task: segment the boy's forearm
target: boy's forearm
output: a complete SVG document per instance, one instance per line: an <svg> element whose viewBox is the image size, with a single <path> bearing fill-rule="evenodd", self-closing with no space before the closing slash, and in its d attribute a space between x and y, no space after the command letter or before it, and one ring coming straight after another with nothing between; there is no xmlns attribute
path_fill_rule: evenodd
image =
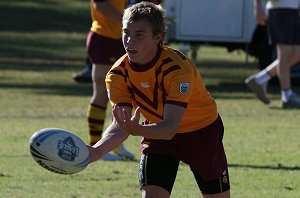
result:
<svg viewBox="0 0 300 198"><path fill-rule="evenodd" d="M99 141L94 145L90 149L90 154L91 156L90 163L96 161L102 157L105 154L111 151L120 145L128 138L128 134L127 134L119 129L118 129L110 127L103 133L103 135L100 141Z"/></svg>

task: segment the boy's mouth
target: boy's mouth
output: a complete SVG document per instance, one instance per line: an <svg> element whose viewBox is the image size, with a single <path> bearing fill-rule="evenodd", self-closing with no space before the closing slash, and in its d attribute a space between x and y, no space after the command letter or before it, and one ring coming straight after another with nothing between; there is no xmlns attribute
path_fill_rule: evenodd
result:
<svg viewBox="0 0 300 198"><path fill-rule="evenodd" d="M126 51L130 54L136 54L137 52L138 51L133 49L127 48Z"/></svg>

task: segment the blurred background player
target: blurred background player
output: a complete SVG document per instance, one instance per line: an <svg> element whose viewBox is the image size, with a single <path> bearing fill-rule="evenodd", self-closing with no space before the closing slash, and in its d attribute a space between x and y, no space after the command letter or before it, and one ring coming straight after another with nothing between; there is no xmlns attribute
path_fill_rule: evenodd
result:
<svg viewBox="0 0 300 198"><path fill-rule="evenodd" d="M85 60L85 66L83 70L78 73L73 74L72 76L75 81L79 83L92 83L92 65L93 65L90 60L88 56L87 56ZM129 0L128 2L128 6L141 2L143 0ZM159 4L163 1L159 0L151 0L149 1L156 4Z"/></svg>
<svg viewBox="0 0 300 198"><path fill-rule="evenodd" d="M91 5L92 26L87 38L87 51L89 59L93 63L92 70L93 93L87 112L87 118L89 129L89 144L93 145L100 140L105 122L107 104L108 100L105 85L105 77L114 62L125 53L121 38L121 23L123 11L127 5L127 0L91 0ZM102 157L103 160L113 160L134 159L134 155L126 150L124 146L122 145L113 151L113 153L109 153Z"/></svg>
<svg viewBox="0 0 300 198"><path fill-rule="evenodd" d="M267 85L269 80L277 75L280 83L281 93L281 104L282 108L300 108L300 99L293 91L291 87L291 66L300 61L300 31L299 0L279 0L273 1L269 0L266 5L267 15L262 5L262 0L254 0L255 13L254 14L258 24L263 25L267 25L269 35L269 39L272 44L276 45L277 53L277 59L263 70L256 74L252 75L245 80L245 82L252 92L253 91L256 95L264 104L269 104L270 100L267 96Z"/></svg>

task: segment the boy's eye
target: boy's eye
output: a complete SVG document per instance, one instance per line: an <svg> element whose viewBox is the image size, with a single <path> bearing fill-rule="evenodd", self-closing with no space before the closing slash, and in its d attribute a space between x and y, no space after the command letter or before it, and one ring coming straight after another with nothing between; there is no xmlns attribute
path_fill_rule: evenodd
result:
<svg viewBox="0 0 300 198"><path fill-rule="evenodd" d="M137 37L143 37L145 35L141 33L137 33L136 36Z"/></svg>
<svg viewBox="0 0 300 198"><path fill-rule="evenodd" d="M123 29L123 34L127 34L125 35L129 34L129 31L125 29Z"/></svg>

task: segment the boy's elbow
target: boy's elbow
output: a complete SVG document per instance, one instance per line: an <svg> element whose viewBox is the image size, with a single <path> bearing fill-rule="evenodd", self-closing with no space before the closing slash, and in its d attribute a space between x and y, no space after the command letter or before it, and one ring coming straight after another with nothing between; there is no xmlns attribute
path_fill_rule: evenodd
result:
<svg viewBox="0 0 300 198"><path fill-rule="evenodd" d="M175 137L176 132L171 132L166 135L165 140L169 140L173 139L174 135Z"/></svg>
<svg viewBox="0 0 300 198"><path fill-rule="evenodd" d="M166 140L170 140L173 139L176 134L178 130L179 126L178 122L174 122L171 124L169 124L168 131L166 134Z"/></svg>

